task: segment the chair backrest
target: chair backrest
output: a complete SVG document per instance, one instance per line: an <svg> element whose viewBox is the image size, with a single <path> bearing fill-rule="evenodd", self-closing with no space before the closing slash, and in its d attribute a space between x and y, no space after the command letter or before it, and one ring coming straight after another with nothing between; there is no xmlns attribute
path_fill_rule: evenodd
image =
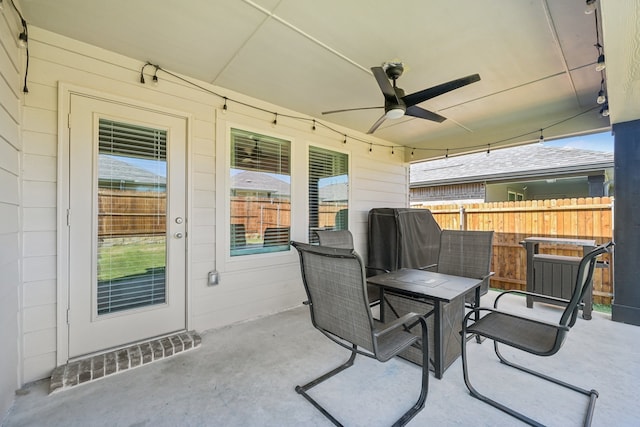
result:
<svg viewBox="0 0 640 427"><path fill-rule="evenodd" d="M298 242L291 242L299 254L303 282L309 302L312 324L318 329L333 340L337 337L370 351L374 353L373 338L373 321L369 307L365 274L362 260L359 255L352 250L310 245Z"/></svg>
<svg viewBox="0 0 640 427"><path fill-rule="evenodd" d="M321 231L316 231L320 245L330 247L346 249L354 249L353 237L349 230L325 230Z"/></svg>
<svg viewBox="0 0 640 427"><path fill-rule="evenodd" d="M437 272L442 273L474 278L481 278L487 276L490 272L492 253L492 249L493 231L474 231L452 230L442 230L440 237L440 246L439 250Z"/></svg>
<svg viewBox="0 0 640 427"><path fill-rule="evenodd" d="M231 248L241 248L246 246L246 233L244 224L231 224L230 232L231 242Z"/></svg>
<svg viewBox="0 0 640 427"><path fill-rule="evenodd" d="M612 241L595 248L584 256L579 263L575 286L572 292L572 295L560 319L560 325L572 327L576 321L579 305L584 298L587 292L591 292L591 284L598 256L611 251L614 245Z"/></svg>
<svg viewBox="0 0 640 427"><path fill-rule="evenodd" d="M274 246L289 245L290 237L290 229L287 227L269 227L265 229L263 242L263 246Z"/></svg>

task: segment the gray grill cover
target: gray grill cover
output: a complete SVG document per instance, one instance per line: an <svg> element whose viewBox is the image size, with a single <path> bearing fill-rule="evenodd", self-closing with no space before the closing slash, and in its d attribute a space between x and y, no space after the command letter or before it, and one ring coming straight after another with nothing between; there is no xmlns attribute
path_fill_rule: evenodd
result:
<svg viewBox="0 0 640 427"><path fill-rule="evenodd" d="M441 229L434 219L430 211L426 209L394 208L377 208L370 210L368 217L368 266L393 271L402 268L417 268L437 263L438 259L440 233ZM370 274L380 274L380 271L373 270Z"/></svg>

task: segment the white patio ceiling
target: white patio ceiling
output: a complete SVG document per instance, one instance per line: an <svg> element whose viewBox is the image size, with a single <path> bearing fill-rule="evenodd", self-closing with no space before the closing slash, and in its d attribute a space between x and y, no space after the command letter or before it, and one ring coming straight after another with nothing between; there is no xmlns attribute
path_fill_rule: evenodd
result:
<svg viewBox="0 0 640 427"><path fill-rule="evenodd" d="M636 0L598 0L601 42L606 56L606 86L609 96L610 118L601 118L596 100L602 75L594 70L597 57L595 14L585 14L585 0L391 1L351 0L196 0L185 1L129 0L20 0L27 23L143 61L150 61L166 69L288 108L328 123L335 123L365 133L382 114L382 109L322 115L327 110L383 105L383 97L369 68L391 60L403 61L407 68L397 84L410 93L477 72L481 81L419 104L448 118L443 124L407 117L386 121L374 134L394 144L418 148L436 148L442 151L416 150L416 159L454 153L537 140L542 128L545 138L607 129L611 124L640 118L640 69L637 47L640 43L640 6Z"/></svg>

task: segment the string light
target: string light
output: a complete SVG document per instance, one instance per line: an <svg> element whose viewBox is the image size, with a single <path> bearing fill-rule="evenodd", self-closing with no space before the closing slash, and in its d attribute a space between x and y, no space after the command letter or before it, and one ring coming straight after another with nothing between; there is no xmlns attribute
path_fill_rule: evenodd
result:
<svg viewBox="0 0 640 427"><path fill-rule="evenodd" d="M449 157L449 149L446 149L445 158L446 159L450 158Z"/></svg>
<svg viewBox="0 0 640 427"><path fill-rule="evenodd" d="M148 66L157 67L157 70L162 71L178 80L182 81L205 92L223 99L224 103L222 108L224 113L228 108L226 103L230 100L243 106L274 115L273 126L277 125L278 113L238 100L228 98L194 82L164 69L158 65L148 62L142 65L140 73L141 83L144 83L144 69ZM312 120L314 127L321 126L333 132L338 133L343 136L342 142L346 145L349 137L359 142L369 144L369 152L373 153L373 143L362 139L355 136L351 136L336 129L320 121L306 117L283 114L291 119L307 121ZM598 107L591 107L583 111L549 125L543 129L547 129L573 119L596 109ZM478 150L483 147L487 147L486 155L490 154L491 144L478 144L458 148L462 150ZM436 151L441 152L442 148L420 148L412 147L410 153L411 159L414 159L416 150L431 152ZM538 130L517 135L492 142L498 144L524 137ZM394 146L389 145L375 144L384 147L392 148L392 155L395 151ZM608 106L600 111L602 115L608 115ZM445 157L448 158L449 149L447 147Z"/></svg>
<svg viewBox="0 0 640 427"><path fill-rule="evenodd" d="M22 30L18 35L17 42L20 47L25 48L26 52L26 59L23 90L23 93L27 93L29 92L27 84L29 68L30 56L28 42L29 42L27 22L22 15L20 11L12 0L9 0L9 2L15 12L18 16L21 22ZM2 0L0 0L0 9L3 9L4 3Z"/></svg>
<svg viewBox="0 0 640 427"><path fill-rule="evenodd" d="M393 156L395 154L394 150L394 146L392 146L391 149L391 155Z"/></svg>
<svg viewBox="0 0 640 427"><path fill-rule="evenodd" d="M595 69L597 71L602 71L606 68L605 57L604 53L600 53L599 57L598 55L597 63ZM601 48L601 46L598 47Z"/></svg>
<svg viewBox="0 0 640 427"><path fill-rule="evenodd" d="M157 74L158 72L159 67L157 66L155 66L155 69L154 74L152 78L152 83L154 86L158 86L159 83Z"/></svg>
<svg viewBox="0 0 640 427"><path fill-rule="evenodd" d="M604 103L600 111L601 116L606 117L608 117L610 114L608 106L608 103Z"/></svg>
<svg viewBox="0 0 640 427"><path fill-rule="evenodd" d="M544 142L543 129L540 129L539 143L543 143Z"/></svg>
<svg viewBox="0 0 640 427"><path fill-rule="evenodd" d="M312 131L315 131L316 129L316 121L317 120L313 119Z"/></svg>

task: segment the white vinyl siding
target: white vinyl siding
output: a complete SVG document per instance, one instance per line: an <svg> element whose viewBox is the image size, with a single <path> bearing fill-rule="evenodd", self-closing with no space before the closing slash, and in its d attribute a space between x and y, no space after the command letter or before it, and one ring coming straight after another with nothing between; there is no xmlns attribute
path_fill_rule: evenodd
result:
<svg viewBox="0 0 640 427"><path fill-rule="evenodd" d="M292 175L300 168L301 180L292 184L292 197L298 197L300 211L292 219L292 238L307 240L307 146L312 144L348 153L350 161L350 228L354 235L357 250L366 258L366 224L368 210L374 207L408 207L407 184L408 174L399 149L394 156L382 149L369 153L368 145L356 142L342 143L343 137L328 132L312 131L308 123L281 118L275 128L262 112L230 102L228 114L221 114L222 99L160 73L158 87L139 84L140 68L146 58L132 59L31 26L29 30L31 55L29 89L22 112L24 154L18 156L28 177L19 177L17 164L14 171L0 176L1 197L11 197L10 207L17 203L21 187L23 228L28 246L24 248L22 306L30 329L22 331L20 341L24 351L18 365L23 383L47 377L60 360L58 322L64 327L62 315L63 307L57 307L58 292L65 285L56 283L57 268L65 262L67 253L51 253L51 235L59 234L57 196L67 183L58 181L58 132L63 133L67 123L58 113L58 85L65 82L75 87L85 87L124 99L183 112L191 116L188 143L188 195L189 201L188 228L188 328L201 331L269 314L299 305L304 298L297 257L294 252L258 255L271 258L232 269L218 246L223 244L230 225L224 211L224 196L228 197L228 186L222 198L218 197L218 184L224 180L227 169L218 167L219 162L228 165L228 159L217 158L219 145L228 143L220 116L242 129L259 127L260 132L292 141ZM272 110L299 115L228 90L198 83L231 98ZM11 251L18 241L16 232L10 234L7 241L0 241L0 251ZM219 286L207 286L207 273L216 269L221 272ZM4 369L4 359L0 364L2 379L16 370L13 361ZM14 102L18 105L20 76L8 76L17 83ZM1 299L2 308L16 308ZM359 134L360 138L376 141L375 137ZM17 121L13 120L15 129L9 131L18 136Z"/></svg>
<svg viewBox="0 0 640 427"><path fill-rule="evenodd" d="M19 336L20 254L21 250L20 217L20 158L22 153L20 104L21 91L20 74L22 55L15 42L15 25L11 13L5 18L6 11L0 13L0 271L2 275L0 282L0 341L4 347L0 359L0 423L11 405L15 395L15 389L19 388L18 370L20 350L18 346Z"/></svg>

